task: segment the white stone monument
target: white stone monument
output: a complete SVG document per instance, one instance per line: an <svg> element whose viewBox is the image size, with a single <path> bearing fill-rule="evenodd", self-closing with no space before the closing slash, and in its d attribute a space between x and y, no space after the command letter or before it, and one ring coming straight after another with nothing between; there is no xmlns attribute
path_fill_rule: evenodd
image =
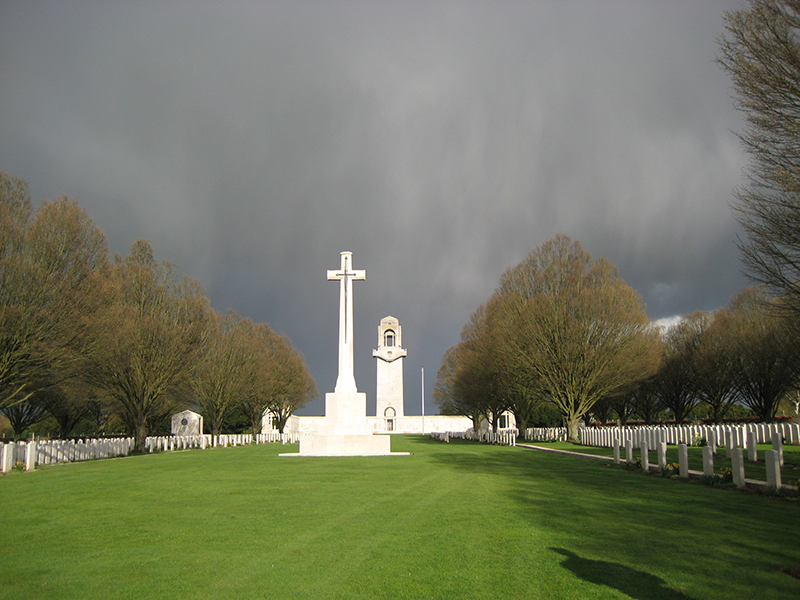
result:
<svg viewBox="0 0 800 600"><path fill-rule="evenodd" d="M325 417L316 434L301 435L299 456L363 456L391 454L391 438L386 435L373 435L366 416L366 394L358 392L354 376L353 319L353 281L366 280L365 270L352 270L352 252L342 252L340 269L327 272L328 280L339 280L340 286L338 364L338 375L334 391L325 395Z"/></svg>
<svg viewBox="0 0 800 600"><path fill-rule="evenodd" d="M185 410L172 416L171 423L171 434L178 436L196 436L203 435L203 417L199 414L190 410Z"/></svg>
<svg viewBox="0 0 800 600"><path fill-rule="evenodd" d="M388 432L396 430L397 418L404 416L403 376L403 363L401 359L407 356L407 351L401 347L402 341L401 328L397 319L391 316L387 316L381 320L378 332L378 348L373 351L373 357L377 358L376 413L376 417L383 420L384 430Z"/></svg>

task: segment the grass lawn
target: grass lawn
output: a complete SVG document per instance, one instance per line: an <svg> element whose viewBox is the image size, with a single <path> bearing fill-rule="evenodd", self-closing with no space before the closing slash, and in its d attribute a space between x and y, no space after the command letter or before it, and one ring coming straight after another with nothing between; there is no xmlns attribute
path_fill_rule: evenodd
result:
<svg viewBox="0 0 800 600"><path fill-rule="evenodd" d="M781 469L781 479L784 484L796 485L800 475L800 446L784 445L784 465ZM582 453L613 457L613 448L592 447L566 442L529 442L533 445L556 449ZM772 444L759 444L757 448L758 462L747 461L747 449L744 450L746 478L766 481L766 466L764 460L766 450L772 450ZM702 447L688 447L689 466L690 470L703 471ZM732 468L732 462L730 458L726 458L724 446L719 446L714 457L714 471L719 474L723 468ZM679 463L677 446L669 445L667 453L667 462ZM651 449L649 453L649 461L651 465L657 465L658 456L656 450ZM625 447L620 447L620 460L625 461ZM634 449L634 458L639 458L641 454L640 449Z"/></svg>
<svg viewBox="0 0 800 600"><path fill-rule="evenodd" d="M641 599L793 599L800 597L800 581L784 570L800 570L800 507L795 503L641 475L581 458L459 441L443 444L418 436L395 436L393 450L413 452L412 456L353 458L280 458L277 453L296 450L296 446L267 445L187 451L46 467L32 473L13 473L0 477L0 501L4 511L0 533L0 598L208 599L215 598L454 598Z"/></svg>

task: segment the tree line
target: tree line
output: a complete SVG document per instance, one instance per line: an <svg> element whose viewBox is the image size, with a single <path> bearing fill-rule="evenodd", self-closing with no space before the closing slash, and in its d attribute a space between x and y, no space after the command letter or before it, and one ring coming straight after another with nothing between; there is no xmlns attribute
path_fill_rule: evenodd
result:
<svg viewBox="0 0 800 600"><path fill-rule="evenodd" d="M443 413L469 415L476 427L485 417L495 429L501 413L511 410L521 431L533 424L536 412L546 405L555 408L568 428L568 437L575 441L579 424L590 417L604 423L613 416L623 423L634 415L649 423L666 413L677 423L686 420L697 406L705 406L715 422L720 422L735 406L744 407L763 421L774 420L780 401L796 391L800 380L800 356L795 343L797 330L783 303L760 287L749 288L736 295L726 307L714 312L693 312L665 331L648 320L641 297L623 281L616 267L604 259L594 259L577 242L562 234L535 249L523 262L505 272L495 293L473 313L462 331L460 342L444 353L433 396Z"/></svg>
<svg viewBox="0 0 800 600"><path fill-rule="evenodd" d="M231 412L238 412L254 433L260 432L264 411L271 411L281 432L290 414L318 394L302 357L286 336L277 334L266 323L255 323L232 311L221 313L212 308L199 281L178 275L175 265L155 259L151 245L143 239L133 243L128 256L110 258L104 234L76 200L62 195L33 210L27 182L0 171L0 409L18 435L48 415L57 422L60 437L68 436L82 419L91 419L102 434L112 418L135 440L134 451L143 451L147 433L163 425L174 412L189 407L201 412L212 434L218 434Z"/></svg>

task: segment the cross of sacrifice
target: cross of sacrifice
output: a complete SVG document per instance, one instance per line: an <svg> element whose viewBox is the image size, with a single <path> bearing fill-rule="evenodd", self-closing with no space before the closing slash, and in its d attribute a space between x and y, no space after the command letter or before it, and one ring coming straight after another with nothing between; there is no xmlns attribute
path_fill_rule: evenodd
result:
<svg viewBox="0 0 800 600"><path fill-rule="evenodd" d="M341 270L327 270L327 280L340 280L339 338L339 371L335 389L335 393L356 393L357 389L354 377L353 360L353 320L352 281L357 280L366 280L366 270L352 270L352 252L341 252Z"/></svg>

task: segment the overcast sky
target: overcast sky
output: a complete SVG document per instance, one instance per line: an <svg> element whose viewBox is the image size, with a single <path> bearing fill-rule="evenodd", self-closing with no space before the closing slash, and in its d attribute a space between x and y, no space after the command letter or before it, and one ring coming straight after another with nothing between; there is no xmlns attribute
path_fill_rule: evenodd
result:
<svg viewBox="0 0 800 600"><path fill-rule="evenodd" d="M138 237L151 241L157 258L178 264L181 272L201 280L215 309L232 309L287 334L304 355L321 392L333 391L337 372L338 282L327 282L325 270L338 268L340 251L353 251L355 268L367 270L367 281L354 283L356 380L374 412L376 331L382 316L395 315L403 328L407 414L420 414L420 370L424 367L428 402L443 352L457 341L469 314L492 294L503 271L559 232L579 240L592 255L609 258L644 299L652 320L718 308L746 284L735 243L740 230L728 207L748 160L734 134L743 121L732 105L730 82L715 62L724 13L745 3L732 1L397 1L108 2L0 0L0 169L29 181L34 203L64 193L77 198L107 234L112 251L124 254ZM300 414L322 414L321 399Z"/></svg>

